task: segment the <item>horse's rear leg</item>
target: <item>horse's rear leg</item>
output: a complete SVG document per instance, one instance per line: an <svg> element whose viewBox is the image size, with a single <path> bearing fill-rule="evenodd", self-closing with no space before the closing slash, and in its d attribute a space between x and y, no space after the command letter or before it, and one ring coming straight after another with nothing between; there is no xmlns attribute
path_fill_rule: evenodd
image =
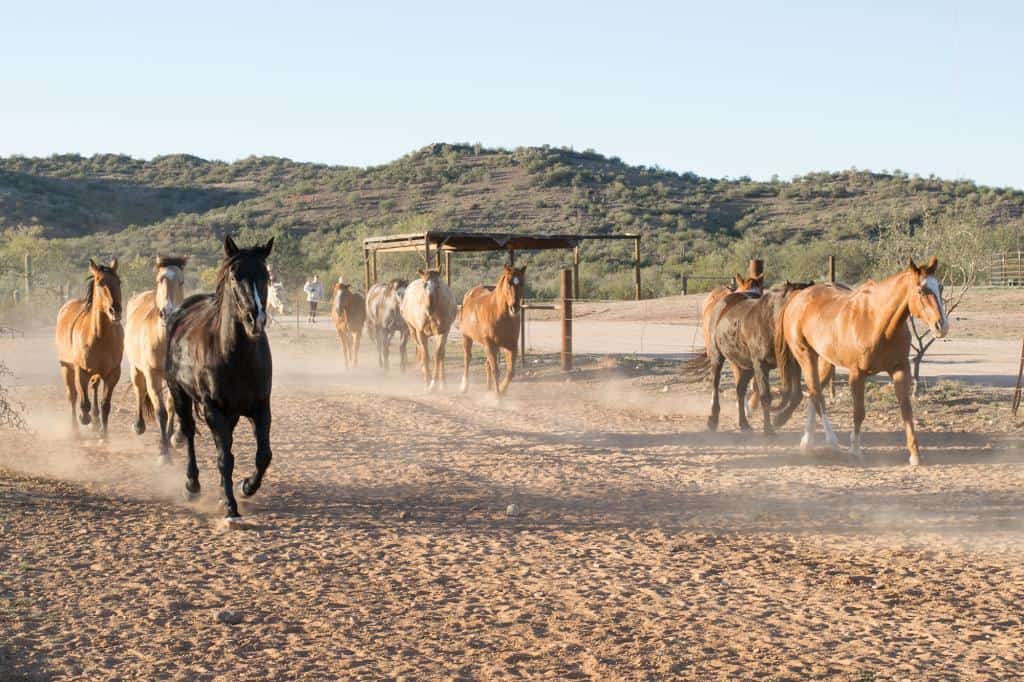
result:
<svg viewBox="0 0 1024 682"><path fill-rule="evenodd" d="M178 419L181 433L184 438L187 449L186 480L185 488L191 497L197 496L201 489L198 477L199 473L195 452L195 446L194 442L196 429L193 400L173 384L170 387L170 391L175 413Z"/></svg>
<svg viewBox="0 0 1024 682"><path fill-rule="evenodd" d="M146 408L146 403L148 391L146 379L143 373L139 369L131 368L131 378L136 398L137 406L137 416L133 426L134 432L138 435L142 435L146 429L145 417L144 412Z"/></svg>
<svg viewBox="0 0 1024 682"><path fill-rule="evenodd" d="M802 399L801 381L800 376L801 370L798 364L791 359L791 365L786 369L790 377L790 390L788 396L782 396L782 400L783 404L780 412L776 414L774 421L775 428L779 428L785 424L799 405Z"/></svg>
<svg viewBox="0 0 1024 682"><path fill-rule="evenodd" d="M921 464L920 454L915 431L911 398L911 379L909 363L905 364L891 373L895 391L900 407L901 415L905 430L907 446L909 453L909 464L914 467Z"/></svg>
<svg viewBox="0 0 1024 682"><path fill-rule="evenodd" d="M714 354L709 357L712 377L712 395L709 416L707 420L707 429L710 431L716 431L719 423L720 409L719 390L724 360L719 354Z"/></svg>
<svg viewBox="0 0 1024 682"><path fill-rule="evenodd" d="M382 329L377 329L374 335L378 353L378 360L379 368L389 371L389 365L390 343L392 332Z"/></svg>
<svg viewBox="0 0 1024 682"><path fill-rule="evenodd" d="M271 412L269 401L259 407L253 416L252 421L257 448L255 457L256 471L253 475L243 480L241 489L244 496L249 497L253 495L259 490L265 473L272 459L272 454L270 442Z"/></svg>
<svg viewBox="0 0 1024 682"><path fill-rule="evenodd" d="M849 375L849 383L853 400L853 427L850 442L850 454L859 457L861 453L860 440L861 426L865 417L865 406L864 397L866 376L855 370L850 370Z"/></svg>
<svg viewBox="0 0 1024 682"><path fill-rule="evenodd" d="M816 418L819 409L818 402L821 396L821 384L817 369L817 355L811 348L794 343L787 339L789 347L799 366L809 394L809 400L807 416L804 432L800 442L800 448L805 451L810 450L813 446Z"/></svg>
<svg viewBox="0 0 1024 682"><path fill-rule="evenodd" d="M738 371L738 379L736 385L736 392L739 420L739 426L741 431L748 431L752 429L746 413L746 392L751 380L754 375L753 371L734 367L734 371Z"/></svg>
<svg viewBox="0 0 1024 682"><path fill-rule="evenodd" d="M170 445L171 423L163 395L164 382L162 370L150 370L150 375L147 382L149 400L154 408L160 429L160 448L159 453L161 463L170 463Z"/></svg>
<svg viewBox="0 0 1024 682"><path fill-rule="evenodd" d="M462 344L464 356L464 367L462 379L460 385L460 393L466 393L468 389L468 381L472 354L473 340L467 334L463 333L462 338Z"/></svg>
<svg viewBox="0 0 1024 682"><path fill-rule="evenodd" d="M353 335L354 336L353 353L353 368L358 366L359 351L361 339L361 330L356 330Z"/></svg>
<svg viewBox="0 0 1024 682"><path fill-rule="evenodd" d="M400 368L402 373L404 374L407 368L407 361L406 357L407 351L407 346L409 335L406 333L399 332L400 336L400 342L399 346L400 354Z"/></svg>
<svg viewBox="0 0 1024 682"><path fill-rule="evenodd" d="M771 396L769 380L769 368L766 362L754 361L754 393L759 399L763 417L763 431L765 435L774 435L771 418Z"/></svg>
<svg viewBox="0 0 1024 682"><path fill-rule="evenodd" d="M233 440L233 431L238 421L238 416L224 413L210 401L206 401L204 405L205 418L212 435L218 454L218 468L220 473L222 490L227 518L235 518L239 517L233 482L234 457L232 452Z"/></svg>
<svg viewBox="0 0 1024 682"><path fill-rule="evenodd" d="M71 409L71 414L72 436L77 437L79 433L78 428L78 419L76 413L77 394L76 385L76 370L71 366L65 364L61 364L60 368L66 391L66 396Z"/></svg>

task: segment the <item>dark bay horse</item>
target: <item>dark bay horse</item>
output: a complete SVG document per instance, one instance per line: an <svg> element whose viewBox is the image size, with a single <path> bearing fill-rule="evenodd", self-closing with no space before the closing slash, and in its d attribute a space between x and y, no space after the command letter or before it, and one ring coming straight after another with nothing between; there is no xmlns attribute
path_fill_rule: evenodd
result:
<svg viewBox="0 0 1024 682"><path fill-rule="evenodd" d="M124 343L124 333L121 323L122 306L121 283L117 273L118 264L116 257L109 266L98 265L91 258L89 262L90 274L85 298L68 300L58 312L55 336L59 364L71 407L73 433L78 434L78 422L75 417L75 404L79 403L81 424L86 425L97 419L101 437L106 437L113 390L120 377ZM104 391L101 405L97 391L102 380ZM90 406L89 387L93 389L93 400Z"/></svg>
<svg viewBox="0 0 1024 682"><path fill-rule="evenodd" d="M723 364L729 362L737 379L736 386L740 428L747 431L751 428L746 414L745 401L747 388L752 378L763 413L763 429L765 434L773 434L773 425L770 416L770 394L769 371L776 367L774 339L777 318L786 300L795 292L810 287L813 283L787 283L781 287L768 290L759 296L738 292L729 294L717 302L708 318L708 358L712 375L712 393L711 412L707 423L710 430L717 430L720 411L719 386ZM781 426L787 421L802 399L798 381L784 393L780 411L776 416L774 426Z"/></svg>
<svg viewBox="0 0 1024 682"><path fill-rule="evenodd" d="M234 456L232 452L233 430L242 416L252 423L256 442L255 473L243 481L241 491L246 498L256 493L272 457L270 442L271 414L272 358L265 330L268 275L266 260L273 247L273 237L263 246L240 249L229 235L224 242L225 256L219 267L215 294L189 296L173 315L169 326L166 377L181 431L187 443L186 491L195 496L200 490L194 442L196 426L195 414L201 414L209 427L217 450L222 487L229 520L239 516L233 489Z"/></svg>
<svg viewBox="0 0 1024 682"><path fill-rule="evenodd" d="M346 369L357 366L359 347L366 314L366 305L363 296L356 292L351 291L350 285L339 281L333 285L332 298L331 317L336 329L336 333L343 349L344 363Z"/></svg>
<svg viewBox="0 0 1024 682"><path fill-rule="evenodd" d="M377 283L369 288L366 298L366 317L368 330L377 347L379 367L389 370L390 343L394 335L398 334L401 366L402 373L406 368L406 350L409 337L409 328L402 318L400 307L409 281L402 279L395 279L388 283Z"/></svg>
<svg viewBox="0 0 1024 682"><path fill-rule="evenodd" d="M132 296L127 305L125 331L126 337L125 352L130 368L130 376L136 392L137 417L134 426L135 434L145 433L147 416L156 418L161 432L160 445L160 461L169 462L170 432L173 419L169 419L168 400L164 394L164 366L167 353L167 328L171 315L184 299L185 282L184 271L187 258L158 256L155 263L155 288ZM173 405L169 413L173 416Z"/></svg>
<svg viewBox="0 0 1024 682"><path fill-rule="evenodd" d="M792 296L781 311L775 339L777 360L783 384L799 380L790 369L793 357L799 365L810 396L806 428L800 445L805 450L812 445L816 414L821 417L827 443L834 448L839 446L827 416L821 386L835 365L848 369L854 408L850 453L860 455L860 430L865 414L864 398L865 380L870 375L885 371L892 378L904 425L910 465L920 465L920 455L914 427L911 400L911 377L908 357L911 343L908 318L912 315L928 325L938 339L946 336L950 328L943 305L941 283L935 275L939 261L933 256L927 266L917 266L912 259L906 269L880 282L869 282L851 291L838 286L815 285Z"/></svg>
<svg viewBox="0 0 1024 682"><path fill-rule="evenodd" d="M464 355L464 369L461 387L462 393L468 389L469 371L473 342L483 345L486 355L485 367L489 391L493 389L497 395L503 395L513 377L520 332L520 319L526 267L517 268L506 265L494 286L479 285L469 290L464 297L459 319ZM506 364L506 373L499 383L498 350L503 352Z"/></svg>

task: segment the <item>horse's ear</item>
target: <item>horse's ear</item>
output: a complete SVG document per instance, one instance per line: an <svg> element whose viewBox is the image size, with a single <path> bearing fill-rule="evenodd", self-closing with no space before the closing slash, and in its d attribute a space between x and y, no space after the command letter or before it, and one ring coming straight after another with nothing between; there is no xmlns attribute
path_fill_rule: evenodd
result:
<svg viewBox="0 0 1024 682"><path fill-rule="evenodd" d="M427 273L424 268L420 268L417 270L417 274L421 277L426 277Z"/></svg>
<svg viewBox="0 0 1024 682"><path fill-rule="evenodd" d="M754 281L763 286L765 276L764 273L761 274L753 278Z"/></svg>
<svg viewBox="0 0 1024 682"><path fill-rule="evenodd" d="M525 274L527 269L527 266L525 265L520 268L520 274Z"/></svg>
<svg viewBox="0 0 1024 682"><path fill-rule="evenodd" d="M910 257L909 260L909 269L915 271L915 272L919 272L919 268L914 261L912 257Z"/></svg>
<svg viewBox="0 0 1024 682"><path fill-rule="evenodd" d="M742 287L744 285L744 281L740 274L735 272L734 276L734 280L736 284L738 287Z"/></svg>
<svg viewBox="0 0 1024 682"><path fill-rule="evenodd" d="M91 257L89 260L89 265L90 271L96 272L99 269L99 267L96 263Z"/></svg>
<svg viewBox="0 0 1024 682"><path fill-rule="evenodd" d="M933 255L930 260L928 264L925 268L925 274L930 275L934 275L937 269L938 265L938 261L937 257Z"/></svg>
<svg viewBox="0 0 1024 682"><path fill-rule="evenodd" d="M271 237L268 241L260 250L264 257L268 257L271 253L273 248L274 242L274 237Z"/></svg>
<svg viewBox="0 0 1024 682"><path fill-rule="evenodd" d="M114 257L111 262L109 268L115 272L116 272L118 267L118 261L117 257Z"/></svg>
<svg viewBox="0 0 1024 682"><path fill-rule="evenodd" d="M239 250L234 240L230 235L226 235L224 242L224 249L226 257L231 257L235 255Z"/></svg>

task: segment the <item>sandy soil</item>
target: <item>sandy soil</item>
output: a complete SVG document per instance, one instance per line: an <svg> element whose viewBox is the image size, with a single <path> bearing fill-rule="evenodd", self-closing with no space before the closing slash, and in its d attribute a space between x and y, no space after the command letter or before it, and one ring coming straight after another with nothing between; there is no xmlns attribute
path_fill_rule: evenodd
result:
<svg viewBox="0 0 1024 682"><path fill-rule="evenodd" d="M871 386L863 463L837 454L800 455L795 422L775 439L739 433L727 394L721 434L702 434L706 389L680 380L677 363L629 357L580 358L581 369L565 378L547 355L535 358L501 403L482 395L479 365L468 397L455 394L458 359L450 356L448 393L424 395L414 378L384 377L368 366L346 375L327 333L275 334L274 460L258 497L241 503L248 527L229 531L219 523L214 456L206 433L199 440L202 500L183 501L184 456L165 469L156 465L156 435L131 435L131 398L119 387L110 443L71 443L48 335L0 341L1 357L18 372L15 394L27 407L34 434L0 434L0 679L125 679L168 680L528 678L575 679L1010 679L1024 676L1024 520L1024 453L1003 392L943 382L918 401L926 467L906 468L894 402L886 388ZM254 444L241 426L235 442L239 470L250 471ZM839 428L849 429L849 402L841 393L833 409Z"/></svg>

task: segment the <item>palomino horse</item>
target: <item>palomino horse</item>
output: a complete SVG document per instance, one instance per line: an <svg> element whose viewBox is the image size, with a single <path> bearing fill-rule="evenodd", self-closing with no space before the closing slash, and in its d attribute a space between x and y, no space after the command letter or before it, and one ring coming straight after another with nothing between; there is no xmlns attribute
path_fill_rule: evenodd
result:
<svg viewBox="0 0 1024 682"><path fill-rule="evenodd" d="M400 311L417 346L417 357L423 369L424 380L428 390L446 386L445 365L445 348L448 334L457 314L457 307L451 291L440 275L438 270L422 270L418 271L419 277L410 283L401 302ZM429 341L430 337L438 337L438 342L434 362L431 363Z"/></svg>
<svg viewBox="0 0 1024 682"><path fill-rule="evenodd" d="M770 416L770 394L769 371L776 367L774 347L774 334L779 312L789 297L795 292L810 287L813 283L791 283L787 281L783 287L768 290L758 297L743 293L732 293L719 300L709 316L709 337L708 356L713 381L711 411L707 424L711 431L717 430L720 411L719 386L723 364L728 361L737 377L736 386L740 428L747 431L751 428L746 414L745 403L746 390L752 378L763 413L765 434L774 433ZM781 426L787 421L802 399L798 382L793 382L788 393L783 398L780 412L776 415L775 426ZM793 372L799 371L794 362Z"/></svg>
<svg viewBox="0 0 1024 682"><path fill-rule="evenodd" d="M489 390L493 388L498 396L505 392L513 376L520 329L520 319L526 267L518 268L506 265L495 286L477 285L465 294L459 319L464 355L464 367L461 389L462 393L467 390L472 348L474 341L484 346L486 357L485 365ZM498 349L503 351L506 363L506 372L502 382L498 382Z"/></svg>
<svg viewBox="0 0 1024 682"><path fill-rule="evenodd" d="M219 267L215 294L189 296L172 316L167 335L166 379L179 423L187 444L186 490L193 496L201 491L195 452L195 414L202 414L211 432L218 454L218 464L228 519L239 517L233 489L234 456L232 452L233 430L243 415L252 423L256 442L255 473L242 481L241 492L246 498L257 492L272 458L270 442L271 412L272 358L265 330L266 316L264 305L268 288L267 258L273 247L273 237L263 246L241 249L229 235L224 241L225 257Z"/></svg>
<svg viewBox="0 0 1024 682"><path fill-rule="evenodd" d="M835 365L848 369L854 407L850 453L860 455L860 429L865 416L864 391L867 376L881 372L887 372L893 381L904 424L910 465L920 465L920 455L914 427L911 400L911 377L908 357L911 343L907 321L911 315L926 323L938 339L947 335L949 326L942 299L942 287L935 274L939 261L933 256L927 266L921 267L910 261L908 268L878 283L870 282L852 291L837 286L815 285L792 296L781 312L775 338L776 353L783 384L799 380L789 370L791 357L799 363L810 397L807 422L801 445L805 450L812 445L816 413L820 415L828 444L834 448L839 446L825 411L821 385Z"/></svg>
<svg viewBox="0 0 1024 682"><path fill-rule="evenodd" d="M97 419L102 438L106 437L113 390L120 377L124 343L124 331L121 324L122 302L120 279L117 274L117 258L109 266L98 265L90 258L90 275L86 297L67 301L58 312L55 337L59 364L72 411L72 425L74 433L78 434L78 425L75 419L75 405L77 399L80 409L79 419L84 426ZM98 395L99 381L103 382L104 393L101 406ZM90 407L89 390L91 385L94 399Z"/></svg>
<svg viewBox="0 0 1024 682"><path fill-rule="evenodd" d="M156 416L160 429L160 459L165 463L169 461L171 423L168 414L169 401L164 397L164 365L167 352L166 333L171 315L184 299L184 267L188 258L172 257L157 257L155 267L156 288L136 295L128 301L126 319L126 354L130 369L130 376L136 392L137 416L134 426L135 433L141 435L146 429L145 416Z"/></svg>
<svg viewBox="0 0 1024 682"><path fill-rule="evenodd" d="M358 352L366 314L366 305L363 297L358 293L351 291L350 285L338 281L333 287L331 317L343 349L345 368L356 367L358 363Z"/></svg>
<svg viewBox="0 0 1024 682"><path fill-rule="evenodd" d="M367 293L366 299L367 327L377 347L379 366L388 371L391 338L398 333L401 365L402 373L406 368L406 349L409 336L409 328L401 317L400 306L409 282L402 279L395 279L388 283L378 283L371 286Z"/></svg>
<svg viewBox="0 0 1024 682"><path fill-rule="evenodd" d="M271 321L276 321L277 316L284 316L286 312L284 303L285 295L282 282L275 282L269 285L268 290L267 313Z"/></svg>

